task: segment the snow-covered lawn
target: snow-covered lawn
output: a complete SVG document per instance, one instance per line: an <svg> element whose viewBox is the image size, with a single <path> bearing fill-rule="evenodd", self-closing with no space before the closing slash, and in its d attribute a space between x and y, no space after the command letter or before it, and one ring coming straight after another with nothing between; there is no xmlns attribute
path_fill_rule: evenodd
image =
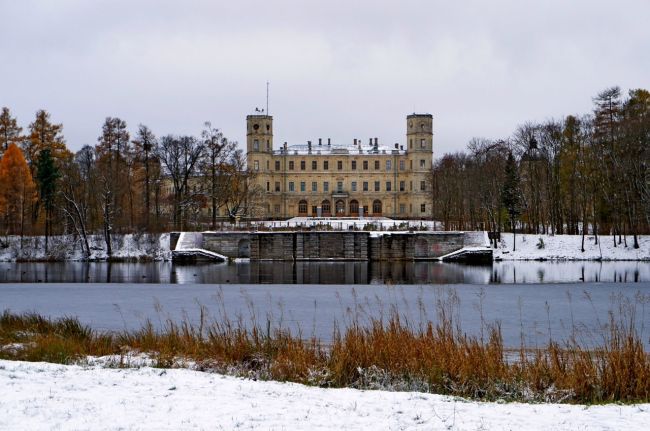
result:
<svg viewBox="0 0 650 431"><path fill-rule="evenodd" d="M615 248L611 235L599 236L599 244L595 244L595 238L591 235L585 237L585 252L581 252L582 235L564 235L516 234L516 251L513 252L513 233L502 233L500 248L494 251L494 258L506 260L531 260L538 259L561 260L650 260L650 235L639 235L639 249L633 249L633 236L627 236L627 248L623 242L619 245L617 236L617 244ZM541 238L543 242L543 248L538 247Z"/></svg>
<svg viewBox="0 0 650 431"><path fill-rule="evenodd" d="M287 383L255 381L182 369L116 369L5 361L0 359L0 429L16 430L21 429L144 429L167 430L202 429L261 429L265 430L332 429L342 430L359 429L487 430L510 429L535 430L647 430L650 423L650 404L592 406L544 404L509 404L470 402L450 397L430 394L342 389L323 389Z"/></svg>
<svg viewBox="0 0 650 431"><path fill-rule="evenodd" d="M20 237L14 236L0 238L0 261L33 260L78 261L85 260L80 240L72 237L73 236L50 236L49 243L49 252L45 254L45 238L42 236L26 237L21 241ZM113 258L122 259L171 260L169 233L161 234L114 234L112 238ZM88 235L91 254L89 260L106 260L108 257L103 236L99 235Z"/></svg>

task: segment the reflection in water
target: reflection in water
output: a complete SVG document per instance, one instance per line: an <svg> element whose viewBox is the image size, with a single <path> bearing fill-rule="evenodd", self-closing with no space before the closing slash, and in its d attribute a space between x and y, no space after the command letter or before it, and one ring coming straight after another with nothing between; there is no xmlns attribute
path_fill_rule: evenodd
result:
<svg viewBox="0 0 650 431"><path fill-rule="evenodd" d="M459 264L421 261L420 262L249 262L191 265L177 265L169 262L135 263L92 263L76 262L54 263L0 263L0 282L54 282L58 283L101 282L122 283L241 284L476 284L587 282L650 282L650 262L496 262L492 265L476 266Z"/></svg>

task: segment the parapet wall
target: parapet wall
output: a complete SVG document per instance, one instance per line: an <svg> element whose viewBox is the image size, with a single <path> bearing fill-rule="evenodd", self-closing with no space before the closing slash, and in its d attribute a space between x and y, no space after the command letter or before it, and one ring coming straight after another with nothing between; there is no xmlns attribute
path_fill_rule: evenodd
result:
<svg viewBox="0 0 650 431"><path fill-rule="evenodd" d="M298 231L294 232L203 232L202 248L232 258L249 258L253 260L303 261L334 260L361 261L393 261L436 260L453 254L457 260L472 256L471 259L491 260L492 251L482 240L483 236L478 232L377 232L355 231ZM464 252L472 250L466 257Z"/></svg>

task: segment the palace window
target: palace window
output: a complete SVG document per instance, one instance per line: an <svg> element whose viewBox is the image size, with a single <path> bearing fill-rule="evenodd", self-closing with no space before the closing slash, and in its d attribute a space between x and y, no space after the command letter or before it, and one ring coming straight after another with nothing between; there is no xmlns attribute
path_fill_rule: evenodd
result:
<svg viewBox="0 0 650 431"><path fill-rule="evenodd" d="M313 160L315 161L312 161L312 170L317 170L317 161Z"/></svg>
<svg viewBox="0 0 650 431"><path fill-rule="evenodd" d="M300 182L300 190L301 192L305 192L306 190L306 186L305 182Z"/></svg>
<svg viewBox="0 0 650 431"><path fill-rule="evenodd" d="M304 171L306 168L306 163L303 159L300 163L300 169Z"/></svg>
<svg viewBox="0 0 650 431"><path fill-rule="evenodd" d="M405 160L400 160L399 163L399 167L401 171L404 171L405 169Z"/></svg>
<svg viewBox="0 0 650 431"><path fill-rule="evenodd" d="M343 162L339 160L338 162L337 160L337 168L338 170L342 170L343 168Z"/></svg>
<svg viewBox="0 0 650 431"><path fill-rule="evenodd" d="M325 215L329 216L331 213L331 205L329 200L325 200L321 202L322 214Z"/></svg>
<svg viewBox="0 0 650 431"><path fill-rule="evenodd" d="M373 202L373 214L381 214L382 212L382 204L380 200L376 200L374 201Z"/></svg>
<svg viewBox="0 0 650 431"><path fill-rule="evenodd" d="M391 191L392 185L390 181L387 181L386 184L386 191Z"/></svg>
<svg viewBox="0 0 650 431"><path fill-rule="evenodd" d="M359 204L357 200L351 200L349 204L350 213L353 214L358 214L359 210Z"/></svg>
<svg viewBox="0 0 650 431"><path fill-rule="evenodd" d="M298 210L299 214L302 214L306 215L307 213L307 209L308 205L306 200L301 200L298 205Z"/></svg>
<svg viewBox="0 0 650 431"><path fill-rule="evenodd" d="M403 192L404 190L405 192L405 181L400 181L399 186L399 191Z"/></svg>
<svg viewBox="0 0 650 431"><path fill-rule="evenodd" d="M313 181L315 182L312 182L312 192L317 192L317 182Z"/></svg>
<svg viewBox="0 0 650 431"><path fill-rule="evenodd" d="M294 170L294 161L289 161L289 170Z"/></svg>
<svg viewBox="0 0 650 431"><path fill-rule="evenodd" d="M356 170L357 168L357 164L355 160L351 161L351 168L352 170Z"/></svg>
<svg viewBox="0 0 650 431"><path fill-rule="evenodd" d="M259 140L255 139L253 143L253 150L255 151L259 151Z"/></svg>
<svg viewBox="0 0 650 431"><path fill-rule="evenodd" d="M280 182L275 182L275 190L276 192L280 192L281 191Z"/></svg>
<svg viewBox="0 0 650 431"><path fill-rule="evenodd" d="M270 171L270 161L267 160L266 165L267 172L269 169Z"/></svg>
<svg viewBox="0 0 650 431"><path fill-rule="evenodd" d="M368 191L368 182L365 182L364 180L362 187L363 191Z"/></svg>
<svg viewBox="0 0 650 431"><path fill-rule="evenodd" d="M275 170L278 171L280 170L280 167L281 165L279 160L276 160L275 163Z"/></svg>
<svg viewBox="0 0 650 431"><path fill-rule="evenodd" d="M421 213L427 212L426 211L426 204L422 203L424 204L421 204L421 209L420 207Z"/></svg>
<svg viewBox="0 0 650 431"><path fill-rule="evenodd" d="M276 214L279 214L280 212L280 206L279 204L275 204L274 206L274 210Z"/></svg>
<svg viewBox="0 0 650 431"><path fill-rule="evenodd" d="M420 190L422 191L426 191L426 183L425 181L421 181L420 184Z"/></svg>
<svg viewBox="0 0 650 431"><path fill-rule="evenodd" d="M270 149L270 142L268 139L266 142L266 147L267 151L270 151L271 147Z"/></svg>
<svg viewBox="0 0 650 431"><path fill-rule="evenodd" d="M289 190L290 192L294 192L295 190L294 186L294 182L289 182Z"/></svg>
<svg viewBox="0 0 650 431"><path fill-rule="evenodd" d="M267 182L266 184L267 192L270 192L270 182Z"/></svg>
<svg viewBox="0 0 650 431"><path fill-rule="evenodd" d="M324 170L328 170L329 166L329 164L327 160L326 159L323 163L323 168Z"/></svg>
<svg viewBox="0 0 650 431"><path fill-rule="evenodd" d="M375 170L379 170L380 168L380 162L379 160L375 160L374 163L374 168Z"/></svg>
<svg viewBox="0 0 650 431"><path fill-rule="evenodd" d="M369 161L365 160L363 162L363 170L368 170L368 162Z"/></svg>
<svg viewBox="0 0 650 431"><path fill-rule="evenodd" d="M422 159L420 161L420 168L425 168L426 166L426 161Z"/></svg>
<svg viewBox="0 0 650 431"><path fill-rule="evenodd" d="M405 204L400 204L399 207L399 212L400 214L404 214L406 212L406 208Z"/></svg>
<svg viewBox="0 0 650 431"><path fill-rule="evenodd" d="M343 183L342 181L338 181L337 184L337 190L338 192L342 192L343 190Z"/></svg>
<svg viewBox="0 0 650 431"><path fill-rule="evenodd" d="M351 183L351 191L356 192L357 190L357 183L358 182L354 181L352 182Z"/></svg>
<svg viewBox="0 0 650 431"><path fill-rule="evenodd" d="M325 192L329 192L329 182L325 181L324 183L323 181L323 191Z"/></svg>
<svg viewBox="0 0 650 431"><path fill-rule="evenodd" d="M255 160L254 163L254 169L255 171L259 171L259 161Z"/></svg>
<svg viewBox="0 0 650 431"><path fill-rule="evenodd" d="M374 184L374 190L378 192L379 190L380 192L380 181L375 181Z"/></svg>
<svg viewBox="0 0 650 431"><path fill-rule="evenodd" d="M386 159L386 170L389 171L390 171L392 166L391 161L389 158L387 161Z"/></svg>

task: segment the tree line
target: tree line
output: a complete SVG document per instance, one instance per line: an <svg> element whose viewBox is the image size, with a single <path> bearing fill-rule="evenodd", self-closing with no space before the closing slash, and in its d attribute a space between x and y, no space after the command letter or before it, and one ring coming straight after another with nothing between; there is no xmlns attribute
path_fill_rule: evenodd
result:
<svg viewBox="0 0 650 431"><path fill-rule="evenodd" d="M581 115L571 115L538 123L530 122L518 126L511 136L501 139L473 138L465 151L444 155L434 165L430 177L434 215L447 229L486 229L495 231L510 230L517 227L529 233L613 235L616 243L627 241L626 234L633 235L634 246L638 247L637 234L650 232L650 93L643 89L632 89L624 96L619 87L611 87L593 97L593 112Z"/></svg>
<svg viewBox="0 0 650 431"><path fill-rule="evenodd" d="M125 121L116 117L107 117L95 145L85 145L75 154L68 149L63 134L63 126L53 122L48 111L39 110L25 132L5 106L0 114L0 232L5 239L10 235L45 235L45 248L52 234L72 234L79 240L85 253L90 256L88 234L102 233L111 256L111 233L154 232L172 229L215 228L220 220L251 216L254 212L257 190L250 180L253 173L246 169L245 156L237 144L207 121L199 136L166 135L158 139L150 128L141 124L132 136Z"/></svg>
<svg viewBox="0 0 650 431"><path fill-rule="evenodd" d="M446 229L503 231L517 228L529 233L578 234L598 236L602 234L612 235L615 244L627 243L626 235L633 235L633 247L638 247L637 234L650 232L650 93L644 89L632 89L624 96L618 86L603 90L593 98L593 111L582 115L573 115L541 122L528 122L517 127L511 136L500 139L473 138L465 151L444 155L434 164L430 177L434 218L441 221Z"/></svg>

